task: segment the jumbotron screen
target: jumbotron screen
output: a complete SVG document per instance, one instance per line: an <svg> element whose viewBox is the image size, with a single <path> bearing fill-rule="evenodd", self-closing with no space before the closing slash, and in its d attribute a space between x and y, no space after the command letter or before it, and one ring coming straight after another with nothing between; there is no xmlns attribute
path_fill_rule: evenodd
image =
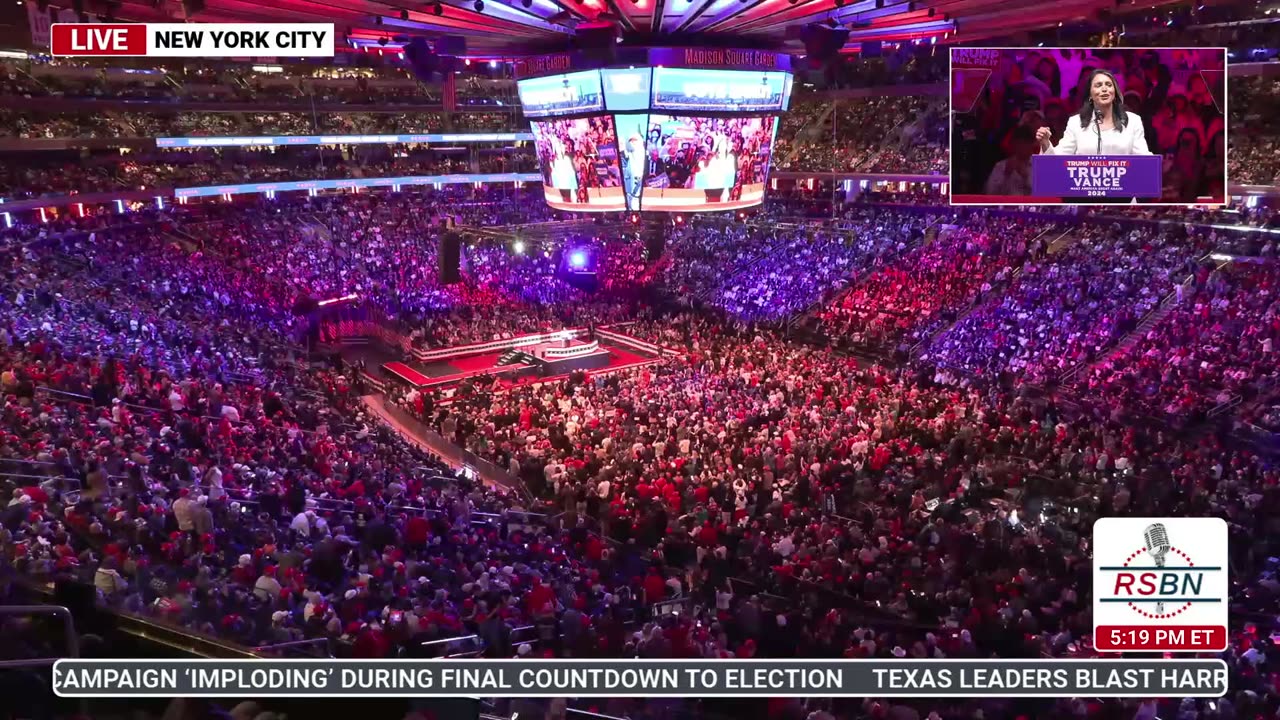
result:
<svg viewBox="0 0 1280 720"><path fill-rule="evenodd" d="M629 68L596 70L520 81L520 94L532 127L547 203L556 209L593 212L626 211L714 211L746 208L763 202L777 128L777 113L787 108L792 82L790 73L691 69Z"/></svg>
<svg viewBox="0 0 1280 720"><path fill-rule="evenodd" d="M614 117L603 115L581 118L532 121L531 125L547 203L556 209L603 211L620 211L628 208L623 189Z"/></svg>
<svg viewBox="0 0 1280 720"><path fill-rule="evenodd" d="M729 210L762 203L776 129L775 116L729 117L670 116L653 114L648 116L645 149L647 160L641 203L645 210Z"/></svg>

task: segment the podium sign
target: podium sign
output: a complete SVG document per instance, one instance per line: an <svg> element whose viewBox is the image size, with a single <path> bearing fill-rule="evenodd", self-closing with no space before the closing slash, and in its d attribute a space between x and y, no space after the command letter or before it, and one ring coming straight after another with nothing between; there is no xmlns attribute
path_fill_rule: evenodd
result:
<svg viewBox="0 0 1280 720"><path fill-rule="evenodd" d="M1034 155L1032 159L1032 193L1035 197L1149 199L1159 199L1162 194L1163 156L1154 155L1091 156L1086 155Z"/></svg>

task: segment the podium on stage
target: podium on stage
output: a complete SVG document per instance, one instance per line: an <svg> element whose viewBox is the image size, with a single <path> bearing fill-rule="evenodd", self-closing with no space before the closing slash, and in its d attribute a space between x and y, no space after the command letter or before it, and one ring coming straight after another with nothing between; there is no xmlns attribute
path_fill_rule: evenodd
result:
<svg viewBox="0 0 1280 720"><path fill-rule="evenodd" d="M1032 196L1045 198L1158 199L1162 196L1163 157L1158 155L1120 155L1106 156L1084 155L1034 155L1032 159Z"/></svg>

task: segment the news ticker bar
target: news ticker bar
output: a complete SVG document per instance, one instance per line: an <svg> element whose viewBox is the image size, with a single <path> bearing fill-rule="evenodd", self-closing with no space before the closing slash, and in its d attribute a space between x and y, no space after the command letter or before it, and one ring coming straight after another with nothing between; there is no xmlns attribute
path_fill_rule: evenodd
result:
<svg viewBox="0 0 1280 720"><path fill-rule="evenodd" d="M53 689L61 697L181 696L186 697L418 697L686 697L814 696L823 697L1222 697L1228 690L1228 666L1218 659L846 660L432 660L97 660L65 659L54 664Z"/></svg>
<svg viewBox="0 0 1280 720"><path fill-rule="evenodd" d="M504 174L487 174L391 177L385 178L354 178L334 180L316 180L175 188L174 197L197 197L256 193L379 187L464 184L469 183L533 182L541 180L542 176L537 173L508 173Z"/></svg>
<svg viewBox="0 0 1280 720"><path fill-rule="evenodd" d="M516 133L423 134L403 135L324 135L229 137L163 137L154 139L157 147L217 147L292 146L356 144L430 143L471 143L533 141L533 133Z"/></svg>

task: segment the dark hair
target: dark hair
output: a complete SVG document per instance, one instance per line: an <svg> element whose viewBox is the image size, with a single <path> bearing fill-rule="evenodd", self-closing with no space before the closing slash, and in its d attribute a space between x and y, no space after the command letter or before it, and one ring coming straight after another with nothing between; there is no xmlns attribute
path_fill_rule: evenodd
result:
<svg viewBox="0 0 1280 720"><path fill-rule="evenodd" d="M1053 96L1057 97L1061 95L1061 68L1053 57L1049 56L1041 56L1037 64L1037 70L1040 64L1048 62L1050 65L1051 78L1047 83Z"/></svg>
<svg viewBox="0 0 1280 720"><path fill-rule="evenodd" d="M1184 137L1190 136L1192 143L1199 154L1200 148L1200 143L1201 139L1199 131L1192 127L1184 127L1179 132L1176 138L1175 145L1175 151L1182 146Z"/></svg>
<svg viewBox="0 0 1280 720"><path fill-rule="evenodd" d="M1217 130L1211 135L1203 152L1204 156L1209 157L1216 155L1218 153L1219 141L1224 139L1224 135L1222 130ZM1225 152L1225 143L1223 143L1223 152Z"/></svg>
<svg viewBox="0 0 1280 720"><path fill-rule="evenodd" d="M1091 90L1092 84L1097 75L1104 75L1111 79L1114 89L1114 97L1112 113L1113 124L1117 130L1123 131L1127 120L1127 116L1123 98L1120 93L1120 86L1113 74L1107 70L1098 68L1091 71L1084 88L1085 98L1078 114L1082 128L1088 128L1094 117L1095 111Z"/></svg>

